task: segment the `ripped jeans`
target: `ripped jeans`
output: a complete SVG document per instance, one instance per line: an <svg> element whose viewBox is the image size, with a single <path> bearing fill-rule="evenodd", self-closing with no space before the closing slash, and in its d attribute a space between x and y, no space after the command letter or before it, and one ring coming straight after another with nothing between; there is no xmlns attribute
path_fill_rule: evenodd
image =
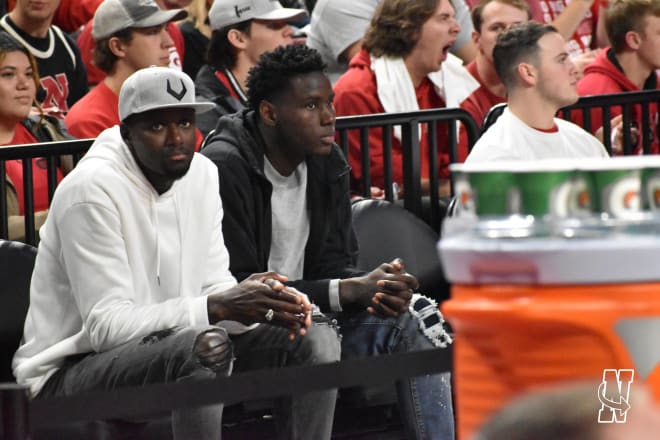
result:
<svg viewBox="0 0 660 440"><path fill-rule="evenodd" d="M150 384L195 381L230 375L234 364L237 370L268 368L287 365L305 365L339 360L339 343L335 329L328 326L312 326L305 337L288 341L288 330L266 325L261 325L244 335L232 336L230 342L225 329L214 326L175 328L156 332L101 353L92 353L68 357L60 368L44 385L37 398L45 398L71 395L84 392L113 390L118 388ZM337 390L328 390L281 400L282 427L281 437L289 439L318 438L330 438ZM172 432L175 439L217 440L221 438L223 404L216 404L195 408L172 410ZM214 357L212 364L205 365L203 359L195 353L201 336L206 334L228 343L226 354Z"/></svg>
<svg viewBox="0 0 660 440"><path fill-rule="evenodd" d="M397 353L436 348L419 329L418 320L409 313L405 313L395 318L379 318L365 311L360 312L343 312L336 315L340 328L342 351L342 359L356 358L391 353ZM450 377L450 373L440 373L401 380L396 382L398 404L407 439L454 440L454 421Z"/></svg>

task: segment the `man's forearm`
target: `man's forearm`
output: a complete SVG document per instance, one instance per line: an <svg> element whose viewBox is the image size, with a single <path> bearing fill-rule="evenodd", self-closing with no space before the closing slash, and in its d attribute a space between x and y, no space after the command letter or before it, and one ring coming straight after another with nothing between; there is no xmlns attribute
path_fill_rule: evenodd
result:
<svg viewBox="0 0 660 440"><path fill-rule="evenodd" d="M551 24L556 27L560 34L567 40L571 38L593 4L595 0L573 0L568 4L564 10Z"/></svg>

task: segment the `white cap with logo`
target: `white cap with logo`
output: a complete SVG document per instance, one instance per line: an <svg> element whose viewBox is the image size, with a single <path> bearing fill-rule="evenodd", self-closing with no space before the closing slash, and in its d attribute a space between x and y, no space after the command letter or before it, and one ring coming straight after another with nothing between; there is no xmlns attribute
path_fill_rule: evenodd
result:
<svg viewBox="0 0 660 440"><path fill-rule="evenodd" d="M161 10L154 0L104 0L96 10L93 21L92 34L95 41L109 37L113 34L121 30L129 28L143 28L160 25L171 21L180 20L186 18L188 14L184 9Z"/></svg>
<svg viewBox="0 0 660 440"><path fill-rule="evenodd" d="M197 114L213 109L215 104L208 102L196 102L194 83L188 75L176 69L165 67L152 66L137 71L127 78L122 85L119 96L119 117L122 122L131 115L141 113L152 110L174 108L187 108L194 109Z"/></svg>
<svg viewBox="0 0 660 440"><path fill-rule="evenodd" d="M308 14L304 9L284 8L278 0L215 0L209 12L209 20L212 30L218 30L225 27L245 21L253 19L264 20L282 20L291 21L300 20L306 18Z"/></svg>

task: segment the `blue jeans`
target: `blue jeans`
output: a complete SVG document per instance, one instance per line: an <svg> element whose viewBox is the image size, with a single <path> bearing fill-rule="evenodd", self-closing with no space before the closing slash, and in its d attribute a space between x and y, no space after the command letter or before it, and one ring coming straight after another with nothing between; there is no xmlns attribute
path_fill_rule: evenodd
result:
<svg viewBox="0 0 660 440"><path fill-rule="evenodd" d="M436 348L419 329L417 319L407 312L396 318L379 318L365 311L353 313L343 312L336 316L340 327L342 352L342 359L370 356L389 353L406 352ZM427 439L454 440L454 423L450 377L450 373L433 374L397 381L396 386L398 400L407 439Z"/></svg>
<svg viewBox="0 0 660 440"><path fill-rule="evenodd" d="M289 341L287 330L267 325L262 325L243 335L230 337L234 349L228 349L226 358L213 365L203 365L194 349L199 336L211 332L222 338L229 338L223 328L212 326L174 328L156 332L101 353L92 353L69 357L60 368L46 383L37 397L42 398L71 395L91 391L107 391L119 388L157 383L181 382L210 379L231 374L233 364L236 370L244 370L292 365L306 365L339 360L340 349L336 329L326 325L313 325L304 337ZM280 411L281 426L280 437L288 439L330 438L337 390L327 390L280 400L276 409ZM172 431L175 439L217 440L221 438L222 403L206 406L172 411Z"/></svg>

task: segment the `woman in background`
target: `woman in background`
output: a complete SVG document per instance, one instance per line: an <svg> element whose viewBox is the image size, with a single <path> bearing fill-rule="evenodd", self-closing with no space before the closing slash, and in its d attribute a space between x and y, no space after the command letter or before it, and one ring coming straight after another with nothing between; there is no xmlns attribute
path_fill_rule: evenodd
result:
<svg viewBox="0 0 660 440"><path fill-rule="evenodd" d="M36 62L28 50L6 32L0 32L0 146L37 143L66 139L67 135L61 122L43 114L35 98L39 84L39 80ZM24 203L23 166L21 160L7 160L5 164L6 174L4 178L7 184L7 213L9 225L9 239L22 241L25 237L24 222ZM35 215L35 226L38 230L45 220L49 203L46 160L42 158L34 158L32 162L33 178L33 196ZM63 176L59 168L57 174L58 182Z"/></svg>
<svg viewBox="0 0 660 440"><path fill-rule="evenodd" d="M183 36L185 49L183 63L183 71L189 75L194 80L200 67L207 62L205 57L211 34L208 18L208 13L214 0L193 0L191 4L185 8L189 14L187 19L180 22L179 27Z"/></svg>

